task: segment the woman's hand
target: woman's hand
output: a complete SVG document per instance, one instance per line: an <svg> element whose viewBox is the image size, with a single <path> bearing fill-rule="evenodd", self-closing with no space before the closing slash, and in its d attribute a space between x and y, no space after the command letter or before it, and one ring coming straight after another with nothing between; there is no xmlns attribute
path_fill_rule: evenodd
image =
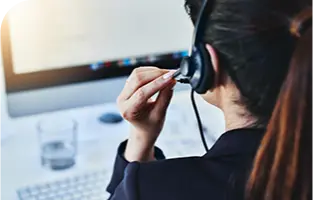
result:
<svg viewBox="0 0 313 200"><path fill-rule="evenodd" d="M132 124L132 128L125 152L125 158L129 161L148 161L154 159L154 144L163 127L166 111L171 99L173 92L172 88L174 87L175 82L172 78L174 71L164 70L153 67L143 67L139 68L136 68L130 76L126 83L124 88L118 98L117 101L118 106L123 117ZM159 93L155 101L150 98L157 93L158 91Z"/></svg>

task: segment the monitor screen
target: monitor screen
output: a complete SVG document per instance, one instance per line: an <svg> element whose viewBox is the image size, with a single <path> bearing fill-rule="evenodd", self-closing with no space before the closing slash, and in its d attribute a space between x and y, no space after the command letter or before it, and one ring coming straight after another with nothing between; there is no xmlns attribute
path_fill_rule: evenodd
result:
<svg viewBox="0 0 313 200"><path fill-rule="evenodd" d="M184 8L184 0L27 0L16 5L7 13L1 25L1 50L3 61L6 91L8 99L8 109L11 116L22 116L37 113L106 102L113 102L123 86L127 76L135 67L151 65L163 68L177 68L182 58L187 55L192 36L193 28L191 21Z"/></svg>
<svg viewBox="0 0 313 200"><path fill-rule="evenodd" d="M133 0L129 1L121 0L27 0L13 7L8 14L7 18L10 31L11 59L14 74L21 74L66 68L89 66L92 71L107 67L127 67L160 60L171 57L176 58L186 56L191 37L192 25L184 11L182 0Z"/></svg>

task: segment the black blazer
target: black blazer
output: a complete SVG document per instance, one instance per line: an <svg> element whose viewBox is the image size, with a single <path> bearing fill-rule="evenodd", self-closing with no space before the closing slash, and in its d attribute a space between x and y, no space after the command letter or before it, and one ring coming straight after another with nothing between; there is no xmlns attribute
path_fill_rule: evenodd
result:
<svg viewBox="0 0 313 200"><path fill-rule="evenodd" d="M143 163L135 162L129 163L123 158L126 142L124 142L119 146L112 177L107 190L111 195L110 200L209 200L226 200L230 199L243 200L244 196L245 184L257 149L264 133L264 130L258 129L239 129L224 133L213 146L208 153L201 157L193 157L173 159L166 160L161 150L156 147L155 154L158 161Z"/></svg>

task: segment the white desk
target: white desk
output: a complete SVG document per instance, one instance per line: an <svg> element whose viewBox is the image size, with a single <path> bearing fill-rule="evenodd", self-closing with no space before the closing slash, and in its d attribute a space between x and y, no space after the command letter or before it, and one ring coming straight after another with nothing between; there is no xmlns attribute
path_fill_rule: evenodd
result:
<svg viewBox="0 0 313 200"><path fill-rule="evenodd" d="M108 182L112 171L112 168L118 144L126 138L128 134L128 124L125 122L115 125L103 125L96 120L103 112L116 110L115 104L110 105L99 105L34 116L19 119L14 121L10 126L10 132L15 133L2 141L1 158L1 199L6 200L13 200L17 199L16 190L21 187L43 182L55 180L96 170L107 170L108 174ZM70 169L62 171L52 171L41 167L40 163L39 148L35 126L39 119L49 115L58 115L58 117L71 117L78 121L79 125L79 145L77 161L76 165ZM204 153L190 101L189 92L181 92L176 94L170 107L164 129L157 143L164 151L167 157L172 157L194 155L200 155ZM205 104L203 100L197 98L203 122L206 126L213 137L217 138L224 129L224 125L222 113L212 106ZM209 147L213 143L209 142Z"/></svg>

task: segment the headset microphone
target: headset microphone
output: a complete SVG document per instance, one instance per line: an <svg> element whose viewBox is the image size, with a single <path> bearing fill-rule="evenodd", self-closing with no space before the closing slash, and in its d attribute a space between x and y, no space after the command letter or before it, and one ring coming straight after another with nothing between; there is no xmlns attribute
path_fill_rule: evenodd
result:
<svg viewBox="0 0 313 200"><path fill-rule="evenodd" d="M194 92L197 92L199 94L203 94L213 87L214 81L214 72L210 57L205 47L205 43L203 42L203 38L205 34L205 30L209 16L212 11L213 7L213 0L204 0L197 19L193 35L192 44L189 50L188 56L184 58L181 62L180 66L173 76L178 82L190 84L192 88L191 95L191 99L197 120L201 137L205 150L209 151L208 147L205 140L203 129L199 113L196 104L194 96Z"/></svg>

